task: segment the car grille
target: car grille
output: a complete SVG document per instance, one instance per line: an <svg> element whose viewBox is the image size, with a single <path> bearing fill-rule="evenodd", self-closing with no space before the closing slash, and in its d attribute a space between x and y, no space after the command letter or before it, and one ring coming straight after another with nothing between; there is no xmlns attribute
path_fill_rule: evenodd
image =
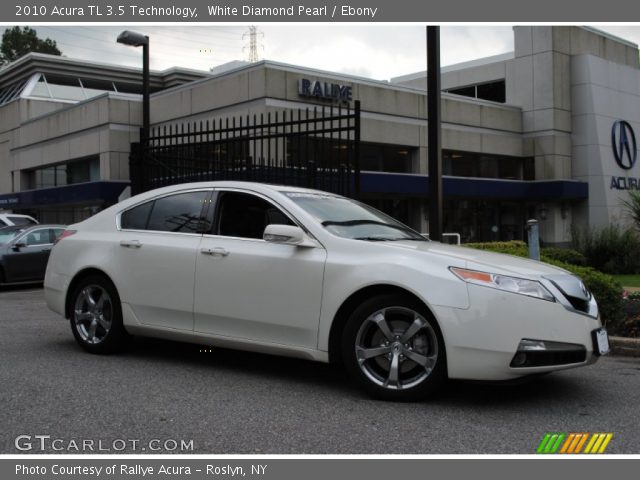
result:
<svg viewBox="0 0 640 480"><path fill-rule="evenodd" d="M580 279L572 275L554 275L546 277L560 292L573 309L588 314L590 310L590 306L592 295L586 288Z"/></svg>

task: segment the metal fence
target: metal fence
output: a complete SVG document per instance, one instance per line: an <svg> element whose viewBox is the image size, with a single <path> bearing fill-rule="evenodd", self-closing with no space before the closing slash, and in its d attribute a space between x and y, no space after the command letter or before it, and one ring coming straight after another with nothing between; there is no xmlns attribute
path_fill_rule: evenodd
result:
<svg viewBox="0 0 640 480"><path fill-rule="evenodd" d="M146 145L138 143L131 144L130 173L133 194L168 185L190 182L216 180L241 180L309 187L355 197L359 196L360 103L356 101L354 107L330 106L272 112L228 118L167 125L152 128Z"/></svg>

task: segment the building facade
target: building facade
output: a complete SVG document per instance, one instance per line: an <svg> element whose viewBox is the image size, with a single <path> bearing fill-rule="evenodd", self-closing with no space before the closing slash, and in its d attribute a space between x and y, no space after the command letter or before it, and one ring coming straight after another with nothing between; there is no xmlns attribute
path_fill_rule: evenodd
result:
<svg viewBox="0 0 640 480"><path fill-rule="evenodd" d="M599 227L627 220L622 204L631 189L639 188L635 132L640 131L640 71L638 46L590 28L563 26L514 27L514 52L444 68L442 74L442 119L444 214L445 231L459 233L464 241L524 239L526 220L534 217L540 221L542 239L549 244L568 244L572 227ZM31 54L0 70L0 208L34 214L43 220L68 223L80 220L128 194L130 144L138 140L141 116L140 71ZM422 231L428 231L428 201L426 71L383 82L266 61L252 64L225 66L208 73L176 69L152 74L151 123L160 127L225 118L334 105L351 106L358 99L361 105L360 181L362 199Z"/></svg>

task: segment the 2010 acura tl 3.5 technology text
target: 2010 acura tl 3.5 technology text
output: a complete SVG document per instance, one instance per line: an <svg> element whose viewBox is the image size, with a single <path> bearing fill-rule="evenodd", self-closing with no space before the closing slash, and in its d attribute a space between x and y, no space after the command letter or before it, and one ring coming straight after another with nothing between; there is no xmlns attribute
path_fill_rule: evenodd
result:
<svg viewBox="0 0 640 480"><path fill-rule="evenodd" d="M342 362L352 377L371 394L380 398L403 400L422 398L437 389L446 378L486 380L503 380L589 364L608 351L608 338L600 322L596 302L581 280L565 271L539 262L428 241L415 231L365 204L332 194L307 189L240 182L211 182L171 186L137 195L67 229L52 252L45 277L45 297L50 308L69 319L76 341L91 353L108 353L120 348L128 334L141 335L304 358L324 362Z"/></svg>

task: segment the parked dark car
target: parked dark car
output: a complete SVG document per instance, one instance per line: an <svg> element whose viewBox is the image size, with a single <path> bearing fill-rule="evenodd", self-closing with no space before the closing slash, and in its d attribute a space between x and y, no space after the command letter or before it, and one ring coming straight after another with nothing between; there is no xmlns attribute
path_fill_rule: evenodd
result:
<svg viewBox="0 0 640 480"><path fill-rule="evenodd" d="M52 246L57 238L66 228L62 225L18 225L0 228L0 284L9 284L39 282L44 279L46 267Z"/></svg>

